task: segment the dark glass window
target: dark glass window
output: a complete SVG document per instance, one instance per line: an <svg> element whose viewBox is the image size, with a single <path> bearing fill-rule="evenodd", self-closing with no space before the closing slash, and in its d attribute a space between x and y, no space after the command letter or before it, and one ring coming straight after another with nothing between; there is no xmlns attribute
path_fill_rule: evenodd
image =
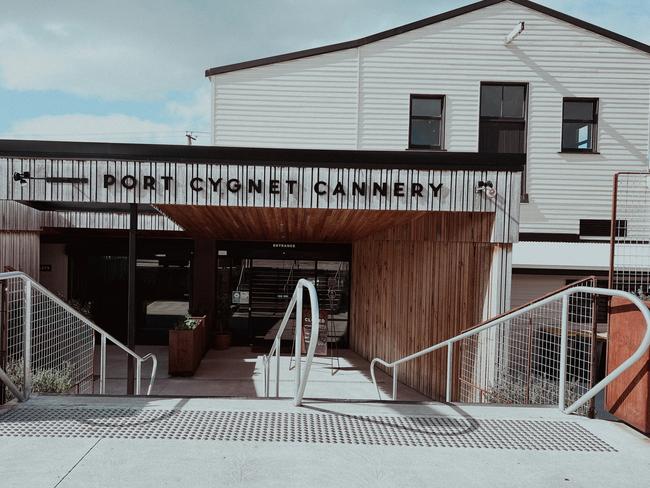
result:
<svg viewBox="0 0 650 488"><path fill-rule="evenodd" d="M526 135L526 85L520 84L506 84L482 83L481 88L479 136L479 152L502 153L525 153Z"/></svg>
<svg viewBox="0 0 650 488"><path fill-rule="evenodd" d="M444 96L434 95L411 95L410 102L409 148L416 149L442 149L443 130Z"/></svg>
<svg viewBox="0 0 650 488"><path fill-rule="evenodd" d="M596 140L598 116L598 99L575 99L565 98L563 102L562 143L562 151L569 152L594 152L596 149Z"/></svg>

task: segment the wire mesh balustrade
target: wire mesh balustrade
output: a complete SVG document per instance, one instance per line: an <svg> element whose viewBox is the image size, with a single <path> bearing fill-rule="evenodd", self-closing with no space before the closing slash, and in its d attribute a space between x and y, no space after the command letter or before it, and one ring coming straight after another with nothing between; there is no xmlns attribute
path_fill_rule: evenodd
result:
<svg viewBox="0 0 650 488"><path fill-rule="evenodd" d="M157 358L152 354L140 356L93 323L86 317L23 273L17 272L0 273L0 403L16 397L20 400L27 400L32 392L74 394L93 394L94 372L95 334L99 336L100 348L99 394L106 393L106 344L110 341L135 359L135 394L140 394L141 387L142 363L151 359L152 369L146 395L151 393L157 369Z"/></svg>
<svg viewBox="0 0 650 488"><path fill-rule="evenodd" d="M461 402L478 403L494 403L524 405L558 405L560 396L561 342L563 303L560 297L484 331L461 340L458 380L458 398ZM570 405L588 391L594 383L594 373L596 329L596 302L593 295L581 292L569 296L567 302L567 344L565 406ZM596 279L591 277L566 286L596 286ZM579 412L586 415L593 407L593 402L582 407Z"/></svg>
<svg viewBox="0 0 650 488"><path fill-rule="evenodd" d="M650 173L620 173L615 175L614 184L612 222L612 232L610 262L610 288L629 292L635 294L644 300L650 300Z"/></svg>

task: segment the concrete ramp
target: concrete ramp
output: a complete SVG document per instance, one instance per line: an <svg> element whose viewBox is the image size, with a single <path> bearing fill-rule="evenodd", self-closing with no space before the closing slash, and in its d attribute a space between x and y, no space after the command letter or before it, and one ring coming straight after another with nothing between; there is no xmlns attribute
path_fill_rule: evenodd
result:
<svg viewBox="0 0 650 488"><path fill-rule="evenodd" d="M194 486L396 486L490 486L553 486L566 483L578 486L636 486L631 478L650 476L650 440L621 424L563 415L551 408L455 405L416 403L307 402L303 408L292 407L288 400L91 397L43 397L12 408L5 408L0 415L0 454L3 460L3 487L27 482L29 486L148 486Z"/></svg>

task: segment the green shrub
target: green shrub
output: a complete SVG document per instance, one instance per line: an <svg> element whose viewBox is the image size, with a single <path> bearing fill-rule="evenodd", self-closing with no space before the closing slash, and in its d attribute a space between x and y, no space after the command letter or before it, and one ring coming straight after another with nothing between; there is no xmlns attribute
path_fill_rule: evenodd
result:
<svg viewBox="0 0 650 488"><path fill-rule="evenodd" d="M195 330L199 323L199 320L193 318L189 315L184 316L186 317L179 319L174 328L176 330Z"/></svg>

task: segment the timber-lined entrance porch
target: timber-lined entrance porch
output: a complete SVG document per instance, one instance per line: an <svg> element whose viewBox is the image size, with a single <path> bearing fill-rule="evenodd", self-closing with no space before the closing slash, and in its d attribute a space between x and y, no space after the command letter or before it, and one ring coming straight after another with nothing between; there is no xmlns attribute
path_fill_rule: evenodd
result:
<svg viewBox="0 0 650 488"><path fill-rule="evenodd" d="M526 155L455 153L336 151L1 141L0 156L8 171L0 175L0 199L14 200L29 217L12 223L19 229L23 222L33 223L30 233L56 234L65 241L70 233L82 234L98 227L105 232L128 232L127 283L121 290L128 307L126 343L135 348L139 325L138 266L182 266L187 272L187 310L193 316L206 316L205 342L226 327L236 343L263 350L268 347L267 336L281 316L282 303L292 292L292 274L314 267L306 277L316 286L321 309L330 308L327 320L340 322L333 329L337 343L368 361L373 357L396 358L443 340L484 319L505 311L509 306L512 242L517 240L521 174ZM411 363L399 371L399 381L436 400L444 396L446 362L442 352ZM189 258L176 259L164 251L154 251L140 264L137 243L152 235L179 238L192 245ZM270 271L276 275L264 312L254 306L263 302L261 289L254 289L254 279ZM236 320L247 318L246 333L236 335ZM229 352L211 351L207 354L226 357Z"/></svg>

